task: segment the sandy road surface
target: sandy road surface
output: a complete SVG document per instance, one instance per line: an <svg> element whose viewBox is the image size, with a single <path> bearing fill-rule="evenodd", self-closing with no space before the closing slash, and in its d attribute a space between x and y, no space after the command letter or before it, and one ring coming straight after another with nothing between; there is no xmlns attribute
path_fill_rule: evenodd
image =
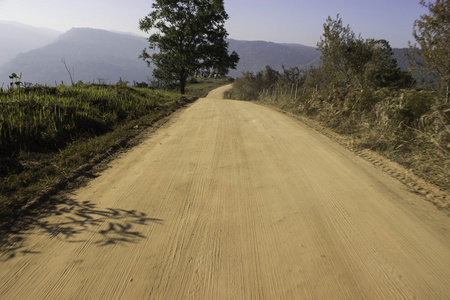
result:
<svg viewBox="0 0 450 300"><path fill-rule="evenodd" d="M450 299L450 218L417 195L407 191L403 185L299 122L268 108L245 102L221 100L220 89L175 115L169 122L141 144L113 162L111 167L85 187L68 196L67 202L21 236L25 239L9 252L2 255L0 263L0 299L338 299Z"/></svg>

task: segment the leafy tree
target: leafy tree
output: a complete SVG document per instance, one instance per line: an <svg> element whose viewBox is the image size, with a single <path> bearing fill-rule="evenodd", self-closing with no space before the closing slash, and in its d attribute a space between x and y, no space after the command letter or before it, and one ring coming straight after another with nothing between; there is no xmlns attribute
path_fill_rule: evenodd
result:
<svg viewBox="0 0 450 300"><path fill-rule="evenodd" d="M152 62L156 67L153 72L154 77L168 84L177 84L180 88L180 92L184 95L187 79L203 71L212 70L221 75L226 75L230 68L234 69L239 61L239 57L235 52L228 54L228 44L225 39L228 35L223 23L229 18L224 8L223 0L157 0L152 5L153 11L144 18L139 21L140 29L146 33L153 32L148 39L150 44L149 49L155 50L151 55L145 48L140 56L150 66Z"/></svg>
<svg viewBox="0 0 450 300"><path fill-rule="evenodd" d="M292 67L288 69L283 65L282 66L283 72L282 76L283 80L284 81L290 84L300 85L304 85L306 76L305 74L305 70L303 70L298 67Z"/></svg>
<svg viewBox="0 0 450 300"><path fill-rule="evenodd" d="M268 65L266 65L265 69L260 71L257 73L257 77L260 81L262 86L267 87L269 87L275 84L276 84L280 77L280 73Z"/></svg>
<svg viewBox="0 0 450 300"><path fill-rule="evenodd" d="M413 35L420 48L419 50L416 45L411 46L416 67L420 71L425 75L430 75L436 78L440 81L440 87L444 93L445 101L448 102L450 95L450 0L436 0L433 2L427 2L421 0L420 5L429 9L429 14L422 15L419 20L416 20L414 24Z"/></svg>
<svg viewBox="0 0 450 300"><path fill-rule="evenodd" d="M334 81L347 86L354 82L355 77L360 77L363 72L363 66L371 59L371 54L364 46L364 41L359 37L357 38L354 33L348 25L344 27L342 21L338 13L336 21L329 17L324 25L324 33L317 45L318 49L322 52L321 58L324 69L331 71Z"/></svg>
<svg viewBox="0 0 450 300"><path fill-rule="evenodd" d="M329 17L324 25L324 33L320 41L317 45L323 56L321 56L324 74L329 74L332 80L339 85L346 87L352 86L361 87L371 87L375 88L384 87L406 87L412 84L412 76L407 72L401 71L397 66L397 61L392 57L393 53L392 49L386 40L362 39L361 36L356 37L349 25L343 26L342 20L338 14L336 21Z"/></svg>
<svg viewBox="0 0 450 300"><path fill-rule="evenodd" d="M12 73L9 77L11 80L10 87L13 88L14 88L14 85L18 88L20 89L20 85L22 84L21 79L22 75L21 73L19 77L16 73Z"/></svg>
<svg viewBox="0 0 450 300"><path fill-rule="evenodd" d="M371 59L365 67L364 74L365 85L377 88L387 87L398 88L410 88L415 82L410 72L408 71L403 71L398 67L396 59L393 56L393 51L389 44L389 42L385 40L379 40L369 39L366 40L367 46L370 50L372 52Z"/></svg>

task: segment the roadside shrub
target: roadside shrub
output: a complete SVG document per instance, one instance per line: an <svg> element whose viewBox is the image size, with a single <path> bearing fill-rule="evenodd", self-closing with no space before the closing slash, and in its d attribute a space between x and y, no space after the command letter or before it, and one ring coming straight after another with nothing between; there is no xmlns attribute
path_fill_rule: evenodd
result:
<svg viewBox="0 0 450 300"><path fill-rule="evenodd" d="M234 89L236 94L235 94L238 99L243 100L254 100L258 99L260 92L259 84L258 83L256 79L252 73L244 73L242 77L235 80L233 86Z"/></svg>

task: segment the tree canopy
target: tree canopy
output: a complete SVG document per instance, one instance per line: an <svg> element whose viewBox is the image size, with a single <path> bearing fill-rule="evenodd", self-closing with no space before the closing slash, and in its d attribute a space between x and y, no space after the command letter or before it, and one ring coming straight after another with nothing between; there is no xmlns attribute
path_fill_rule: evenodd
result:
<svg viewBox="0 0 450 300"><path fill-rule="evenodd" d="M229 18L224 8L223 0L157 0L152 5L153 11L139 21L140 29L147 33L152 33L148 39L150 48L145 48L140 56L149 66L153 63L156 67L153 72L154 77L169 85L174 84L178 85L182 94L184 94L187 79L202 72L211 71L221 75L226 75L229 69L235 69L240 57L234 52L229 54L226 38L228 34L223 23ZM148 53L147 49L153 49L152 53Z"/></svg>
<svg viewBox="0 0 450 300"><path fill-rule="evenodd" d="M326 73L335 84L345 87L353 86L358 87L374 87L374 88L391 86L392 87L406 87L412 83L412 78L410 74L399 69L396 60L392 57L393 51L389 44L386 40L364 39L360 36L356 36L349 26L344 26L341 18L337 15L335 20L329 17L324 24L324 32L318 44L317 45L322 54L321 58L323 67L323 72Z"/></svg>
<svg viewBox="0 0 450 300"><path fill-rule="evenodd" d="M412 51L416 59L414 61L418 70L425 76L431 76L437 80L438 88L444 95L446 103L449 101L450 93L450 0L437 0L433 2L426 2L422 0L419 3L424 7L428 8L429 14L422 15L414 24L413 35L420 48L418 49L415 44Z"/></svg>

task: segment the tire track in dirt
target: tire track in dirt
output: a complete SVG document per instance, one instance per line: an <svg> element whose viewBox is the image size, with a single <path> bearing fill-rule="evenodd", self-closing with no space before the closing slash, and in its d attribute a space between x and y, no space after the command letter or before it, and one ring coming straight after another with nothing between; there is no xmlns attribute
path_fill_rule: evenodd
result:
<svg viewBox="0 0 450 300"><path fill-rule="evenodd" d="M322 126L316 121L297 115L287 112L285 112L276 107L272 108L298 120L340 144L364 159L371 163L378 168L387 173L407 186L412 192L425 196L425 199L429 201L445 212L450 216L450 195L444 190L435 185L425 181L414 174L412 170L409 170L375 152L368 149L362 149L359 147L355 147L353 141L350 140Z"/></svg>
<svg viewBox="0 0 450 300"><path fill-rule="evenodd" d="M304 299L446 299L450 293L450 288L446 281L450 276L450 219L420 195L411 192L401 183L363 159L295 119L265 107L246 102L221 99L222 88L174 115L171 120L136 147L112 162L110 167L88 185L66 196L65 204L61 204L37 226L22 234L25 238L14 254L0 260L0 299L106 298L111 299Z"/></svg>

